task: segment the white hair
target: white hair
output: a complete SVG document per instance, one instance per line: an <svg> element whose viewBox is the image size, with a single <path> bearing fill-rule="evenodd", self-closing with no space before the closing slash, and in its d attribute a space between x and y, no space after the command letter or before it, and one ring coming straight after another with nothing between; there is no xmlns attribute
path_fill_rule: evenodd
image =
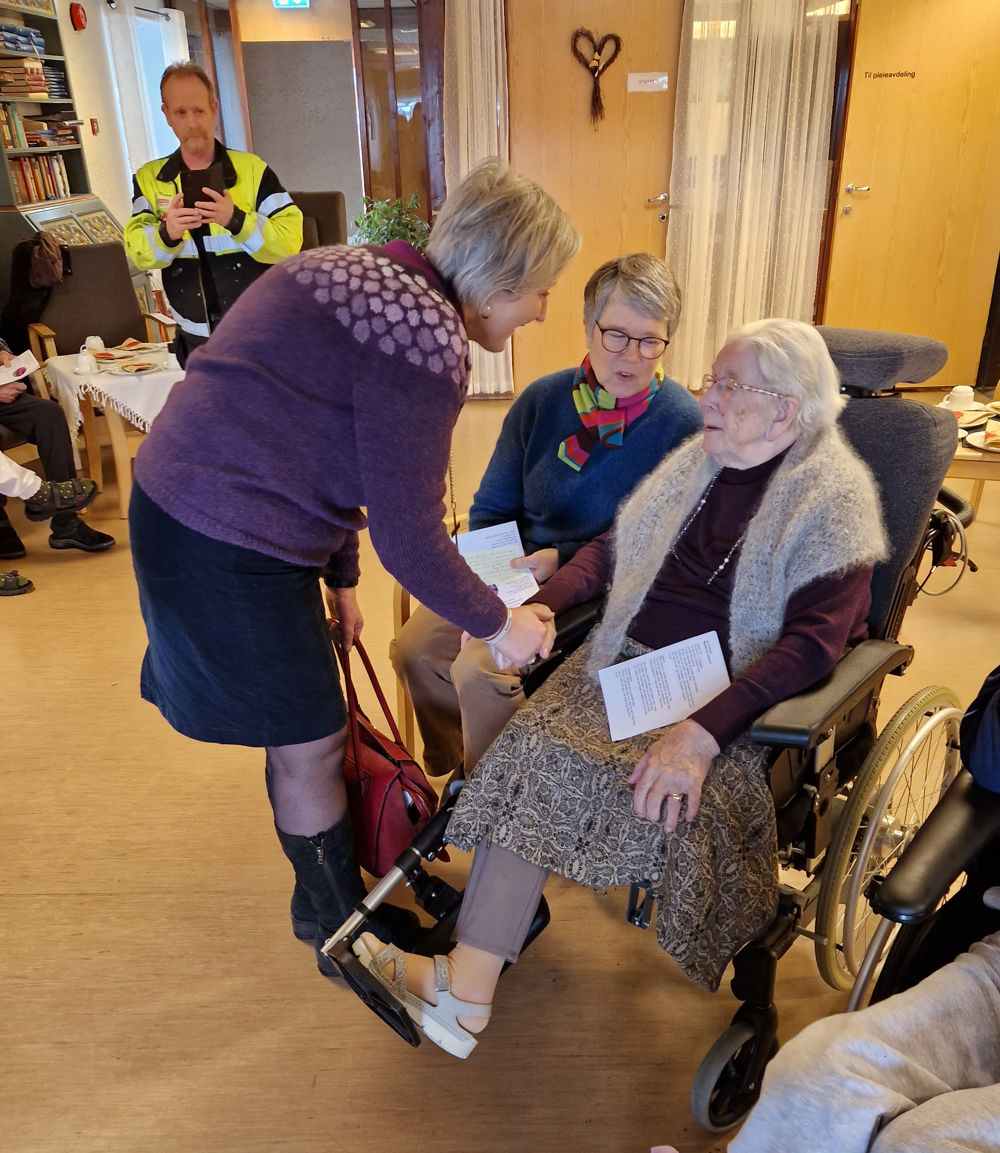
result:
<svg viewBox="0 0 1000 1153"><path fill-rule="evenodd" d="M813 326L801 321L782 318L771 318L749 323L729 334L725 344L744 343L754 350L758 369L767 388L799 399L799 407L796 420L802 431L813 431L833 426L847 401L840 392L840 377L825 343Z"/></svg>
<svg viewBox="0 0 1000 1153"><path fill-rule="evenodd" d="M480 310L493 293L503 290L517 293L546 288L553 284L580 247L580 238L555 200L546 191L500 162L491 159L475 168L446 200L435 220L426 249L426 257L453 286L461 300Z"/></svg>

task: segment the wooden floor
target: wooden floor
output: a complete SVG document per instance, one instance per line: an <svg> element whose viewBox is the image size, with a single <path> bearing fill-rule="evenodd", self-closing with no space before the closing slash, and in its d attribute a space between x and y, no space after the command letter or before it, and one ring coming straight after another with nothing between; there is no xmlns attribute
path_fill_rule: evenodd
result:
<svg viewBox="0 0 1000 1153"><path fill-rule="evenodd" d="M196 744L176 735L138 695L138 670L144 646L123 521L116 520L117 493L109 486L90 511L91 524L118 535L118 547L100 556L47 549L46 526L25 524L19 501L11 509L30 551L16 566L38 585L32 595L0 601L3 666L9 683L3 708L0 833L0 1148L7 1153L382 1153L506 1153L539 1149L559 1153L639 1153L668 1140L685 1153L725 1148L691 1119L687 1102L693 1071L735 1011L728 989L712 996L689 985L651 938L621 921L622 893L601 896L560 881L550 885L553 924L501 983L493 1023L472 1059L459 1063L429 1044L410 1050L348 993L318 976L308 948L293 940L286 915L291 873L274 840L259 751ZM930 682L951 685L967 702L997 659L1000 495L988 485L980 519L970 536L979 569L945 599L920 598L904 630L919 655L905 678L888 682L885 711ZM818 979L808 942L799 941L778 974L783 1039L844 1003ZM467 405L455 449L459 504L466 507L506 409L502 401ZM390 586L367 551L362 588L369 644L388 680ZM461 878L468 862L460 856L445 872Z"/></svg>

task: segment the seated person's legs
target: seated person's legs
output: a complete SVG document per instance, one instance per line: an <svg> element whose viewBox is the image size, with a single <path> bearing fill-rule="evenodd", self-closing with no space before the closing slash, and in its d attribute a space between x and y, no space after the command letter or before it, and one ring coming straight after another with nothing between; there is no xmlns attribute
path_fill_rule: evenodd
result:
<svg viewBox="0 0 1000 1153"><path fill-rule="evenodd" d="M461 630L423 606L418 605L390 647L390 656L396 673L410 696L423 744L423 760L426 771L433 776L446 776L462 766L462 719L457 694L451 678L451 667L460 649Z"/></svg>
<svg viewBox="0 0 1000 1153"><path fill-rule="evenodd" d="M76 477L72 444L62 410L57 405L26 392L0 406L0 421L37 446L48 482L70 481ZM50 547L57 549L74 548L90 552L104 551L115 543L114 537L97 531L80 521L74 509L54 511L51 522ZM24 556L24 546L4 512L5 498L0 497L0 559Z"/></svg>
<svg viewBox="0 0 1000 1153"><path fill-rule="evenodd" d="M916 987L858 1013L838 1015L815 1023L780 1050L765 1072L762 1095L738 1137L730 1145L731 1153L783 1153L808 1132L810 1150L820 1153L868 1153L870 1136L889 1120L887 1134L898 1123L895 1119L922 1103L954 1091L991 1085L1000 1079L1000 934L993 935ZM886 1144L883 1152L910 1146Z"/></svg>
<svg viewBox="0 0 1000 1153"><path fill-rule="evenodd" d="M997 1153L1000 1149L1000 1084L982 1088L961 1090L938 1096L897 1117L881 1130L871 1146L871 1153Z"/></svg>
<svg viewBox="0 0 1000 1153"><path fill-rule="evenodd" d="M464 766L466 776L470 775L485 752L525 700L522 678L518 670L499 670L485 641L473 638L468 642L455 659L451 669L451 676L459 704L464 745Z"/></svg>

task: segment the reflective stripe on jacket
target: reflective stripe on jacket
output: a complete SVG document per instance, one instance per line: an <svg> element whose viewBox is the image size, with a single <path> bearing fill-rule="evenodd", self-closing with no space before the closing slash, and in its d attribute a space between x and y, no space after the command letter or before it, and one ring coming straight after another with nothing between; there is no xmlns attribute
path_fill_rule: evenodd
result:
<svg viewBox="0 0 1000 1153"><path fill-rule="evenodd" d="M302 214L269 166L254 154L227 150L217 140L215 159L223 164L224 183L235 204L232 232L214 223L199 231L203 253L189 231L175 244L170 244L161 227L167 204L180 190L180 172L184 166L179 151L144 165L133 177L133 213L125 228L125 246L130 259L139 269L163 269L163 285L180 329L190 334L204 337L245 288L270 266L302 249ZM215 305L210 316L206 295Z"/></svg>

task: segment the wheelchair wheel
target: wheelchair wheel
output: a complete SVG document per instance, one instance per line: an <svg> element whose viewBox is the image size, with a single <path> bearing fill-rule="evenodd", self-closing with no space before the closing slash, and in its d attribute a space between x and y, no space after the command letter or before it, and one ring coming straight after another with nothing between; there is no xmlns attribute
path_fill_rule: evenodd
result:
<svg viewBox="0 0 1000 1153"><path fill-rule="evenodd" d="M696 1072L690 1095L690 1105L693 1116L707 1130L720 1133L729 1131L744 1119L760 1095L760 1080L749 1081L749 1072L762 1038L748 1022L740 1021L730 1026L712 1046ZM777 1052L778 1044L776 1038L771 1044L768 1060Z"/></svg>
<svg viewBox="0 0 1000 1153"><path fill-rule="evenodd" d="M853 782L845 786L846 802L835 827L823 867L816 922L816 958L821 975L833 988L849 991L858 972L863 955L880 919L869 906L863 894L873 875L887 873L952 780L959 767L958 730L962 713L956 696L946 688L928 687L904 704L884 728Z"/></svg>

